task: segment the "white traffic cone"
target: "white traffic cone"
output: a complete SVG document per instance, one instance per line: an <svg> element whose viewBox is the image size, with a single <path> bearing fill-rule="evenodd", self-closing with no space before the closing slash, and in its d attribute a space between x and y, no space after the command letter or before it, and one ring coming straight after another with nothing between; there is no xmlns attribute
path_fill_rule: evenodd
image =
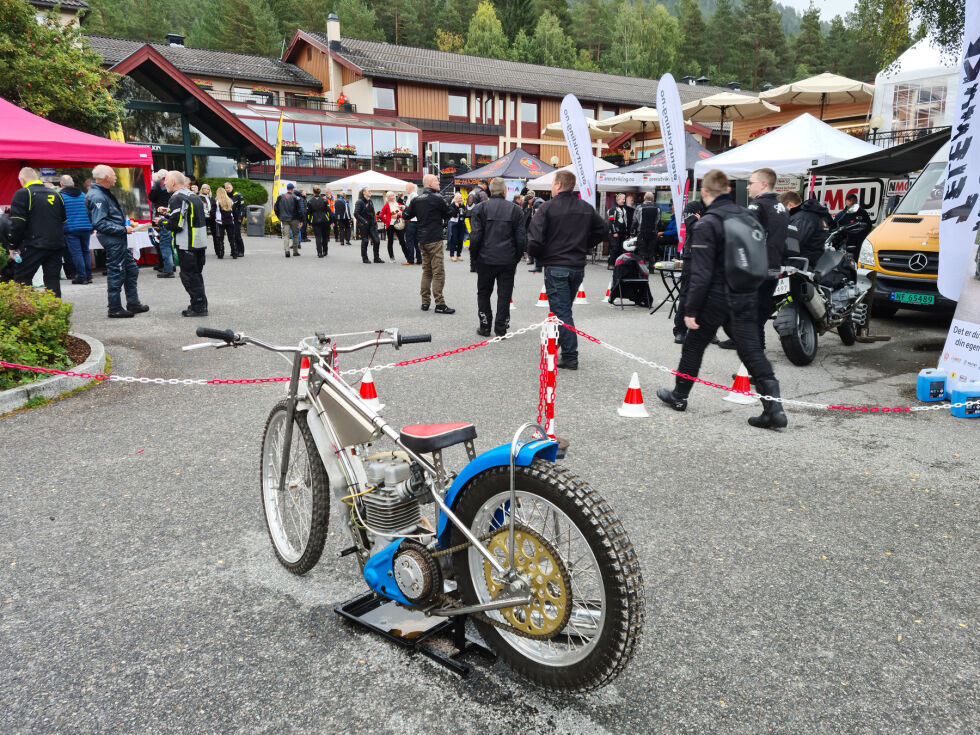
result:
<svg viewBox="0 0 980 735"><path fill-rule="evenodd" d="M577 293L575 300L573 301L573 305L588 305L584 288L580 287Z"/></svg>
<svg viewBox="0 0 980 735"><path fill-rule="evenodd" d="M515 303L513 299L514 298L511 298L509 307L511 311L515 310Z"/></svg>
<svg viewBox="0 0 980 735"><path fill-rule="evenodd" d="M757 403L757 399L748 396L736 391L751 391L750 379L744 364L740 362L739 367L734 379L731 391L727 393L723 400L741 405L751 405Z"/></svg>
<svg viewBox="0 0 980 735"><path fill-rule="evenodd" d="M385 406L380 403L371 372L370 370L366 370L360 385L360 398L364 401L374 410L380 412Z"/></svg>
<svg viewBox="0 0 980 735"><path fill-rule="evenodd" d="M549 308L549 302L547 296L546 289L543 284L537 301L536 306L540 307Z"/></svg>
<svg viewBox="0 0 980 735"><path fill-rule="evenodd" d="M627 392L622 405L618 410L619 415L625 417L648 417L649 415L645 408L638 378L638 374L634 372L631 378Z"/></svg>
<svg viewBox="0 0 980 735"><path fill-rule="evenodd" d="M608 300L610 295L611 289L613 283L612 279L611 279L609 284L605 293L605 299Z"/></svg>

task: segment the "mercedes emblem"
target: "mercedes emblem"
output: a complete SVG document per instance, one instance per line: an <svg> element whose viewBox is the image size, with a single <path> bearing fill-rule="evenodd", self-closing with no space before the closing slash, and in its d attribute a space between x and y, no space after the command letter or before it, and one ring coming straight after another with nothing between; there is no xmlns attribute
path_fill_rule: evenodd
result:
<svg viewBox="0 0 980 735"><path fill-rule="evenodd" d="M929 261L927 255L921 252L918 252L909 258L908 265L911 271L918 272L924 270L927 266Z"/></svg>

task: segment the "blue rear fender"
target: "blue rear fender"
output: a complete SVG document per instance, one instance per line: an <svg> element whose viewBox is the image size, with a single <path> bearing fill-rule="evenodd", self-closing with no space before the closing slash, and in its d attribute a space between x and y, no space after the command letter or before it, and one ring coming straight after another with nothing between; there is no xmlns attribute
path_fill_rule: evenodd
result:
<svg viewBox="0 0 980 735"><path fill-rule="evenodd" d="M449 508L455 512L456 503L461 492L474 477L491 468L501 466L510 467L510 444L506 443L493 448L479 455L465 466L455 479L444 500ZM515 459L515 466L528 466L538 457L554 463L557 455L558 445L555 440L543 439L528 442L521 446ZM441 548L448 548L451 544L451 533L452 525L444 513L440 512L437 529L437 537Z"/></svg>

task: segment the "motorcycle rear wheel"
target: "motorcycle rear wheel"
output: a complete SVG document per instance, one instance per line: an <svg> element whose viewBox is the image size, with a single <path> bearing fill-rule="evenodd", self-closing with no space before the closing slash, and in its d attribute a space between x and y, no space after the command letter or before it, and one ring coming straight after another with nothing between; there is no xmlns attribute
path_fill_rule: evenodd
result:
<svg viewBox="0 0 980 735"><path fill-rule="evenodd" d="M846 346L850 346L855 344L857 335L854 323L849 318L837 326L837 333L842 343Z"/></svg>
<svg viewBox="0 0 980 735"><path fill-rule="evenodd" d="M514 521L535 532L537 557L533 553L516 564L533 585L549 573L562 579L549 589L537 587L536 599L558 594L558 611L549 619L531 605L488 612L489 617L501 623L524 623L528 629L549 631L550 638L529 639L501 629L479 619L473 620L484 641L518 674L543 687L573 691L593 690L614 680L629 661L638 640L643 620L642 578L637 555L621 523L605 501L593 489L570 472L540 459L528 466L516 468L517 508ZM477 535L508 528L510 507L509 467L497 467L480 474L466 488L455 509L461 521ZM478 551L471 547L453 554L454 574L465 605L492 601L490 566ZM499 543L492 549L503 566L507 566L506 546ZM454 545L463 541L462 535L454 530Z"/></svg>
<svg viewBox="0 0 980 735"><path fill-rule="evenodd" d="M267 421L262 443L260 473L262 506L270 539L279 562L292 573L300 576L313 568L322 554L328 525L329 503L329 481L308 425L306 411L295 411L285 488L280 492L280 471L288 404L288 400L282 400L274 406Z"/></svg>
<svg viewBox="0 0 980 735"><path fill-rule="evenodd" d="M792 334L780 337L781 344L785 353L791 362L798 366L805 366L811 363L816 356L818 343L818 335L811 315L807 310L793 303L786 305L782 308L790 308L795 310L797 315L797 328Z"/></svg>

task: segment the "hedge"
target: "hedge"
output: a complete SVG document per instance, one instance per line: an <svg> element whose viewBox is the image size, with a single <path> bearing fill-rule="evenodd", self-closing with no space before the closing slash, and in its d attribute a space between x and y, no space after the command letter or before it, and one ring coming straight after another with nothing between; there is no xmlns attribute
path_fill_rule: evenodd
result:
<svg viewBox="0 0 980 735"><path fill-rule="evenodd" d="M213 194L217 187L222 187L226 181L231 182L235 190L239 192L244 198L247 205L264 205L268 200L268 193L261 183L247 179L215 177L202 177L197 180L198 185L209 184Z"/></svg>
<svg viewBox="0 0 980 735"><path fill-rule="evenodd" d="M36 290L31 286L9 282L0 284L0 361L54 368L67 368L72 366L66 348L66 339L71 326L72 304L61 301L48 290ZM46 374L10 369L0 369L0 390L44 378Z"/></svg>

